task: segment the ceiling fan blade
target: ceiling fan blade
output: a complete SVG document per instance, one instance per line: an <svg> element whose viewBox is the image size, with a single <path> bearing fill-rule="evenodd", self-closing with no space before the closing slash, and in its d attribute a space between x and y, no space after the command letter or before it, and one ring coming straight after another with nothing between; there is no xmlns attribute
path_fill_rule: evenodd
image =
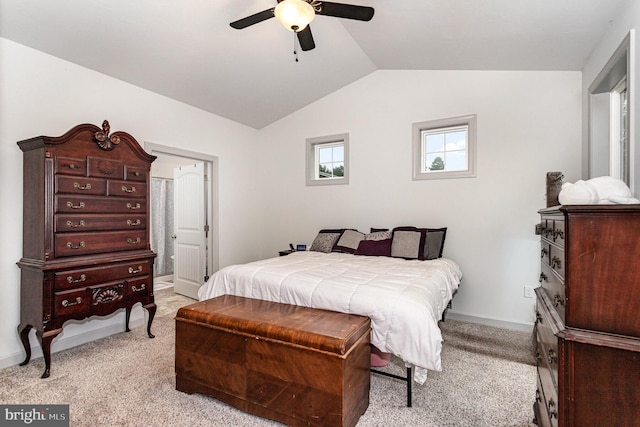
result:
<svg viewBox="0 0 640 427"><path fill-rule="evenodd" d="M309 25L306 28L299 32L297 32L297 35L302 51L307 51L311 50L315 48L315 44Z"/></svg>
<svg viewBox="0 0 640 427"><path fill-rule="evenodd" d="M316 12L317 14L342 18L366 21L371 20L374 14L374 9L371 7L360 6L347 4L337 3L321 1L320 6L320 10Z"/></svg>
<svg viewBox="0 0 640 427"><path fill-rule="evenodd" d="M236 29L242 29L266 20L274 17L274 12L275 8L271 8L257 13L241 19L230 23L230 26Z"/></svg>

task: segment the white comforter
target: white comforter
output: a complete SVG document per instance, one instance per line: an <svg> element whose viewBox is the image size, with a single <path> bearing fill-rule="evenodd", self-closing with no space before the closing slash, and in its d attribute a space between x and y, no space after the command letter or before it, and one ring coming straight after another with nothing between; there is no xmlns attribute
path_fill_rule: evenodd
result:
<svg viewBox="0 0 640 427"><path fill-rule="evenodd" d="M422 383L426 380L426 370L441 371L441 354L442 336L437 323L460 282L462 275L459 266L451 260L443 258L430 261L406 260L388 257L357 256L349 254L305 251L245 264L228 266L218 271L200 288L198 293L200 300L228 294L367 316L371 319L372 328L371 343L382 351L395 354L408 365L416 367L415 381Z"/></svg>

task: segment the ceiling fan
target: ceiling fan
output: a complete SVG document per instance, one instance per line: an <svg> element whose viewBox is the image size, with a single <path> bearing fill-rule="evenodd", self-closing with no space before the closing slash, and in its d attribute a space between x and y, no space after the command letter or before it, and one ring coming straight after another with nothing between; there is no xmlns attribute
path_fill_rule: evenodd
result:
<svg viewBox="0 0 640 427"><path fill-rule="evenodd" d="M296 34L302 50L307 51L315 48L315 43L309 25L316 15L322 15L364 21L370 21L374 14L374 9L370 7L314 0L278 0L277 6L246 17L230 23L230 26L236 29L242 29L274 17L286 28Z"/></svg>

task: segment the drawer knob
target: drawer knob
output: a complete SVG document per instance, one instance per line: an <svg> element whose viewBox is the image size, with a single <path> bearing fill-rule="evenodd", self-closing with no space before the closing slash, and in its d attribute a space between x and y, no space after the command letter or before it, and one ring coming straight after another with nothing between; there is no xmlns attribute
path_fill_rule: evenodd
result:
<svg viewBox="0 0 640 427"><path fill-rule="evenodd" d="M561 230L554 230L553 233L553 239L555 242L558 237L562 239L564 235L564 232Z"/></svg>
<svg viewBox="0 0 640 427"><path fill-rule="evenodd" d="M547 248L543 248L541 251L541 258L543 258L548 255L549 252Z"/></svg>
<svg viewBox="0 0 640 427"><path fill-rule="evenodd" d="M539 277L539 283L548 282L548 278L544 272L542 272Z"/></svg>
<svg viewBox="0 0 640 427"><path fill-rule="evenodd" d="M140 203L136 203L135 205L130 204L132 203L128 203L127 202L126 207L131 210L136 210L141 208L141 207Z"/></svg>
<svg viewBox="0 0 640 427"><path fill-rule="evenodd" d="M557 307L560 305L565 306L565 299L560 296L562 295L556 294L554 297L554 306Z"/></svg>
<svg viewBox="0 0 640 427"><path fill-rule="evenodd" d="M542 324L543 323L543 319L539 311L536 311L536 323Z"/></svg>
<svg viewBox="0 0 640 427"><path fill-rule="evenodd" d="M82 241L76 246L74 246L72 242L67 242L67 244L66 246L71 249L78 249L83 248L85 247L85 243L86 242Z"/></svg>
<svg viewBox="0 0 640 427"><path fill-rule="evenodd" d="M562 261L559 257L555 256L553 256L551 264L552 268L561 268Z"/></svg>
<svg viewBox="0 0 640 427"><path fill-rule="evenodd" d="M541 402L541 396L540 389L536 389L536 400L537 402Z"/></svg>
<svg viewBox="0 0 640 427"><path fill-rule="evenodd" d="M133 221L129 219L127 219L127 225L132 226L137 226L141 224L140 218L135 221Z"/></svg>
<svg viewBox="0 0 640 427"><path fill-rule="evenodd" d="M135 270L133 267L129 267L128 272L131 274L136 274L142 272L143 269L142 266L138 266Z"/></svg>
<svg viewBox="0 0 640 427"><path fill-rule="evenodd" d="M77 182L74 183L74 188L80 190L89 190L92 188L90 183L87 183L87 184L83 186L81 185Z"/></svg>
<svg viewBox="0 0 640 427"><path fill-rule="evenodd" d="M73 209L81 209L85 207L85 203L84 202L80 202L78 205L74 205L73 202L69 201L66 204L67 207Z"/></svg>
<svg viewBox="0 0 640 427"><path fill-rule="evenodd" d="M550 418L558 418L558 413L556 409L555 408L556 405L553 399L550 399L548 403L548 411Z"/></svg>
<svg viewBox="0 0 640 427"><path fill-rule="evenodd" d="M66 226L70 228L80 228L85 226L85 222L82 220L80 220L77 224L73 224L73 222L69 220L66 222Z"/></svg>
<svg viewBox="0 0 640 427"><path fill-rule="evenodd" d="M69 307L81 304L82 302L82 298L77 296L74 302L70 302L67 300L66 299L61 302L63 303L61 303L63 307Z"/></svg>
<svg viewBox="0 0 640 427"><path fill-rule="evenodd" d="M145 290L147 285L143 284L139 287L141 288L137 288L136 286L132 286L132 291L135 292L140 292Z"/></svg>
<svg viewBox="0 0 640 427"><path fill-rule="evenodd" d="M128 193L135 193L136 191L136 187L132 186L130 189L123 185L121 188L122 191Z"/></svg>
<svg viewBox="0 0 640 427"><path fill-rule="evenodd" d="M141 241L140 237L138 237L134 240L130 238L127 238L127 243L132 245L135 244L139 244Z"/></svg>
<svg viewBox="0 0 640 427"><path fill-rule="evenodd" d="M72 283L80 283L86 281L86 275L82 273L78 279L74 279L73 276L68 276L67 278L67 282L71 284Z"/></svg>
<svg viewBox="0 0 640 427"><path fill-rule="evenodd" d="M547 360L550 366L551 365L558 362L558 358L556 352L552 349L549 349L548 351Z"/></svg>

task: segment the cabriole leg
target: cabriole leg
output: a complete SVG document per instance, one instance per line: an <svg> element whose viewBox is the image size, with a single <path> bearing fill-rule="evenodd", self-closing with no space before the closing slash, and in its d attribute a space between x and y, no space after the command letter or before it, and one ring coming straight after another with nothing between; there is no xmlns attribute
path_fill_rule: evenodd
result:
<svg viewBox="0 0 640 427"><path fill-rule="evenodd" d="M26 356L25 360L19 366L24 366L28 364L30 360L31 356L31 347L29 341L29 335L31 328L32 330L32 325L24 324L20 324L18 327L18 332L20 336L21 341L25 350Z"/></svg>
<svg viewBox="0 0 640 427"><path fill-rule="evenodd" d="M45 370L41 377L42 378L47 378L50 376L51 358L51 344L54 339L58 336L62 329L56 329L56 330L45 332L37 331L36 334L40 342L43 352L45 363Z"/></svg>
<svg viewBox="0 0 640 427"><path fill-rule="evenodd" d="M150 339L155 337L151 332L151 325L156 312L157 307L155 303L154 303L144 306L144 308L147 309L149 317L148 320L147 329L147 333Z"/></svg>

